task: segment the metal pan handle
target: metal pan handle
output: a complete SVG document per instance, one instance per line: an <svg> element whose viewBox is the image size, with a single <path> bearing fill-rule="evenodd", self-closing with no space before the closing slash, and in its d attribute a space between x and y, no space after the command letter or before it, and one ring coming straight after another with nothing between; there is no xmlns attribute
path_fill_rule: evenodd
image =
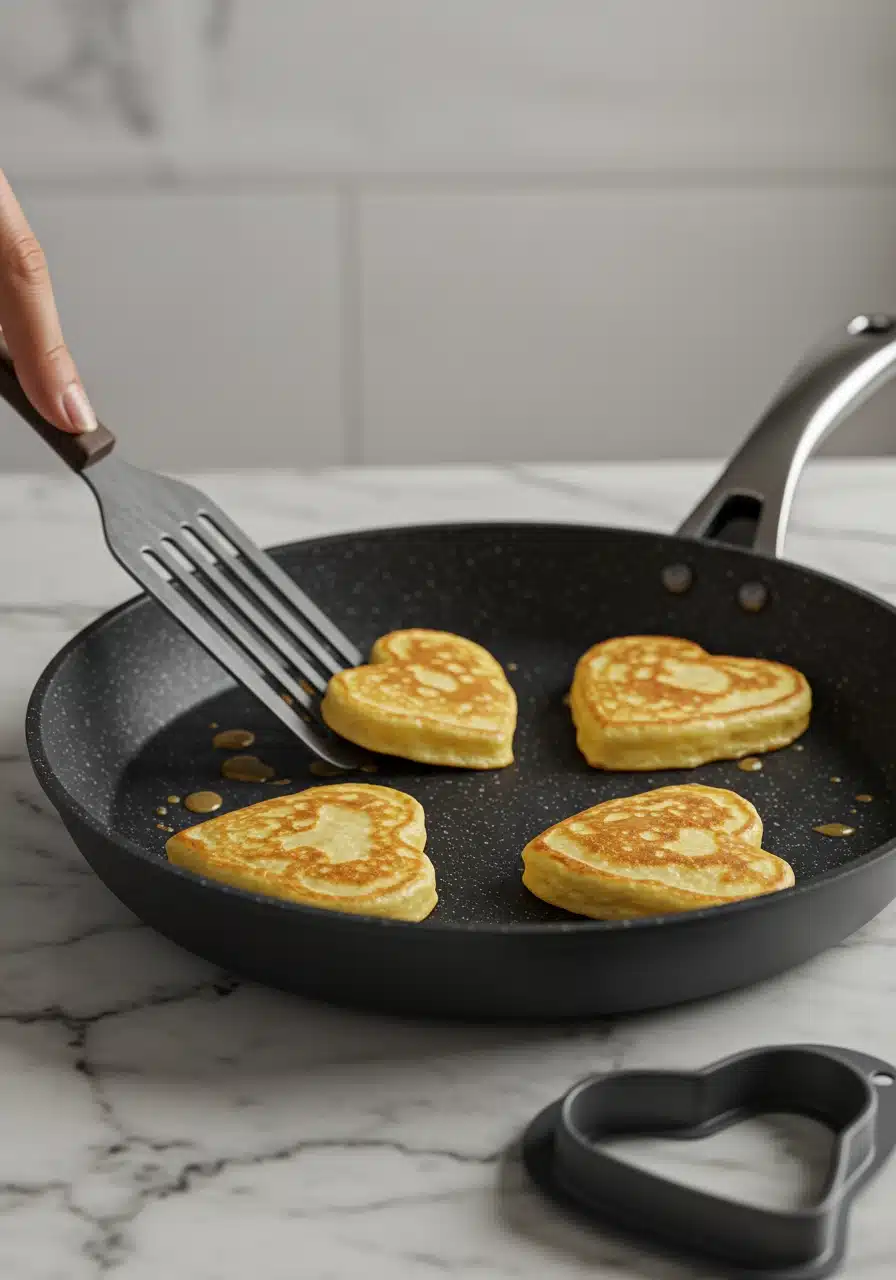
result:
<svg viewBox="0 0 896 1280"><path fill-rule="evenodd" d="M801 362L719 479L677 531L682 536L744 544L756 551L773 556L781 555L796 486L805 463L824 438L896 373L896 315L859 315Z"/></svg>

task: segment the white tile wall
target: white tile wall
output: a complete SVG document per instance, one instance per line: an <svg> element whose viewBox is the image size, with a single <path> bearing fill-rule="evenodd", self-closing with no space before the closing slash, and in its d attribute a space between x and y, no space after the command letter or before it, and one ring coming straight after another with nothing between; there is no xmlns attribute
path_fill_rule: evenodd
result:
<svg viewBox="0 0 896 1280"><path fill-rule="evenodd" d="M731 452L802 352L816 340L821 320L896 301L896 190L823 188L758 190L748 189L661 189L534 192L369 196L362 204L365 455L369 460L422 461L436 453L452 462L506 457L524 460L696 456ZM843 427L839 444L851 453L881 442L896 447L896 384Z"/></svg>
<svg viewBox="0 0 896 1280"><path fill-rule="evenodd" d="M161 20L167 0L140 0L131 4L116 4L101 0L0 0L0 109L3 167L21 180L31 177L76 181L103 173L119 178L159 171L159 107L169 87L168 60Z"/></svg>
<svg viewBox="0 0 896 1280"><path fill-rule="evenodd" d="M891 51L896 45L896 7L891 0L577 0L335 0L295 3L285 24L286 4L235 0L210 10L199 132L218 143L206 163L221 164L220 132L255 141L255 165L343 168L359 172L547 172L650 169L677 173L684 165L728 169L749 164L803 171L840 166L854 170L893 160Z"/></svg>
<svg viewBox="0 0 896 1280"><path fill-rule="evenodd" d="M68 338L99 414L127 444L128 457L136 462L176 469L244 462L259 465L312 465L342 461L345 454L341 394L341 296L336 199L327 193L282 193L275 200L255 193L174 193L40 194L26 199L27 211L52 260L55 287ZM2 449L8 465L36 466L44 461L45 447L25 431L10 431Z"/></svg>
<svg viewBox="0 0 896 1280"><path fill-rule="evenodd" d="M0 0L0 156L46 244L71 342L100 409L128 439L129 453L154 466L206 462L211 441L219 463L523 459L712 454L731 447L804 345L855 309L896 307L896 4L891 0L388 0L77 0ZM834 447L891 451L896 441L896 392L867 407ZM37 465L43 454L11 426L1 449L5 466Z"/></svg>

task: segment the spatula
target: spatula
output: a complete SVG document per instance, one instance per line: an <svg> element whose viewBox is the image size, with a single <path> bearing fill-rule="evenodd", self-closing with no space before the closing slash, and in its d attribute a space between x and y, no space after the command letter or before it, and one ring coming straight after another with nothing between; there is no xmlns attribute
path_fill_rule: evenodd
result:
<svg viewBox="0 0 896 1280"><path fill-rule="evenodd" d="M116 437L102 425L89 434L69 435L52 426L34 409L20 385L6 346L0 335L0 396L41 436L57 455L90 486L98 502L107 545L118 562L211 656L285 724L319 758L339 768L356 768L363 758L359 751L331 733L312 712L331 675L363 661L356 647L266 554L214 503L192 486L137 468L112 455Z"/></svg>

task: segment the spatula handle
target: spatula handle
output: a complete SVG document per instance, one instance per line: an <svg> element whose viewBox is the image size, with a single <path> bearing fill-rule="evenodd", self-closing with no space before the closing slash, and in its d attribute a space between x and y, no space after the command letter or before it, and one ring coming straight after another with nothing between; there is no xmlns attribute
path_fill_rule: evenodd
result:
<svg viewBox="0 0 896 1280"><path fill-rule="evenodd" d="M115 436L100 423L94 431L77 435L67 433L50 423L32 406L19 381L5 341L0 333L0 397L31 426L66 464L76 472L81 472L107 455L115 445Z"/></svg>

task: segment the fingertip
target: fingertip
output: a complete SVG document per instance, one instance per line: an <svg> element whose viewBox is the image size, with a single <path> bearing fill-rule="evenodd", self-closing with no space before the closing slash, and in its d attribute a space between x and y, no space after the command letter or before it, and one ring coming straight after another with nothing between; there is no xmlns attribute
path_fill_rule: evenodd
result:
<svg viewBox="0 0 896 1280"><path fill-rule="evenodd" d="M74 434L82 434L95 431L98 425L97 418L84 389L79 382L73 381L65 389L61 397L63 417L67 429Z"/></svg>

